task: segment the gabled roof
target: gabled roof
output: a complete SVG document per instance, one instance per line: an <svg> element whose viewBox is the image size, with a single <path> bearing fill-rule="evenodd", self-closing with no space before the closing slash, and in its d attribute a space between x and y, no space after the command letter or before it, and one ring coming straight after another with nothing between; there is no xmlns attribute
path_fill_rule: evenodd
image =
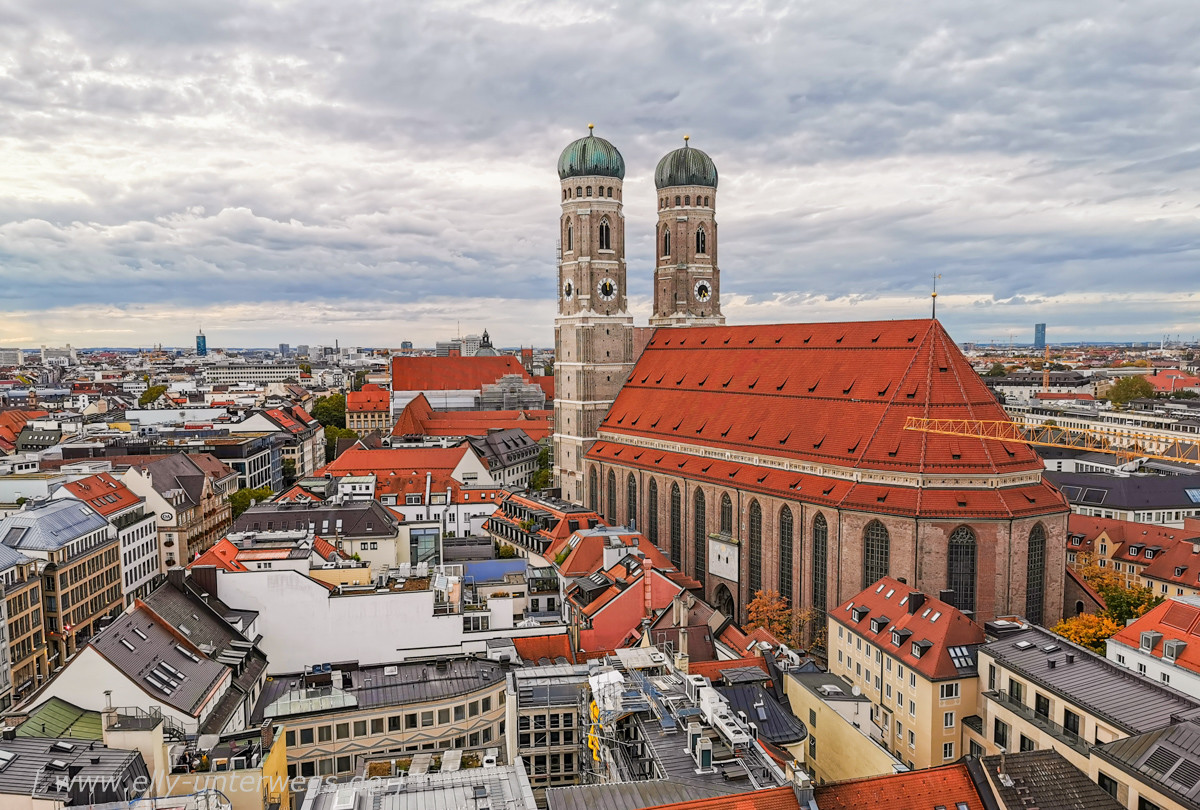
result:
<svg viewBox="0 0 1200 810"><path fill-rule="evenodd" d="M402 410L390 434L395 437L416 436L446 437L459 436L487 436L491 430L522 430L535 441L540 441L551 433L552 410L440 411L433 410L424 394L419 394Z"/></svg>
<svg viewBox="0 0 1200 810"><path fill-rule="evenodd" d="M1161 603L1111 637L1112 642L1147 653L1157 658L1163 659L1166 644L1171 641L1184 641L1183 649L1176 649L1175 665L1200 674L1200 598L1173 598ZM1141 636L1146 632L1162 634L1150 651L1141 646ZM1175 649L1180 645L1172 645Z"/></svg>
<svg viewBox="0 0 1200 810"><path fill-rule="evenodd" d="M99 473L64 485L65 489L79 499L87 503L100 514L108 517L141 502L142 498L131 491L120 481L108 473Z"/></svg>
<svg viewBox="0 0 1200 810"><path fill-rule="evenodd" d="M239 550L228 538L222 538L193 561L188 567L201 566L213 566L220 569L233 572L244 572L250 570L237 559Z"/></svg>
<svg viewBox="0 0 1200 810"><path fill-rule="evenodd" d="M18 551L55 551L84 536L109 526L108 522L92 507L73 499L63 499L36 503L22 511L16 512L0 519L0 543Z"/></svg>
<svg viewBox="0 0 1200 810"><path fill-rule="evenodd" d="M457 467L466 453L474 452L467 444L461 444L452 448L428 447L377 449L372 450L357 448L347 450L320 471L334 476L375 474L379 480L385 479L392 473L419 474L423 477L426 472L442 473L448 475Z"/></svg>
<svg viewBox="0 0 1200 810"><path fill-rule="evenodd" d="M1006 810L1122 810L1123 806L1097 784L1053 749L1015 752L982 758L978 763L986 773L990 787ZM999 777L1001 766L1006 779Z"/></svg>
<svg viewBox="0 0 1200 810"><path fill-rule="evenodd" d="M974 673L976 668L975 649L985 641L984 629L954 607L936 598L928 597L893 578L885 577L829 612L830 618L878 646L884 653L894 656L905 665L931 679L955 678ZM915 654L915 646L924 648L919 658ZM919 605L911 612L913 604Z"/></svg>
<svg viewBox="0 0 1200 810"><path fill-rule="evenodd" d="M103 736L100 712L83 709L56 696L52 696L32 710L27 713L27 719L15 730L18 737L46 737L69 738L101 741Z"/></svg>
<svg viewBox="0 0 1200 810"><path fill-rule="evenodd" d="M1047 471L1045 475L1067 498L1071 503L1108 509L1193 508L1200 505L1200 473L1185 475L1145 475L1123 476L1105 473L1074 473Z"/></svg>
<svg viewBox="0 0 1200 810"><path fill-rule="evenodd" d="M390 411L391 401L391 396L389 391L375 384L365 384L360 391L351 391L346 394L346 412L371 412Z"/></svg>
<svg viewBox="0 0 1200 810"><path fill-rule="evenodd" d="M815 788L816 801L821 810L860 810L864 808L885 808L889 810L931 810L938 805L953 809L959 801L972 809L982 807L980 796L966 766L962 762L949 765L908 772L866 778L819 786Z"/></svg>
<svg viewBox="0 0 1200 810"><path fill-rule="evenodd" d="M517 357L505 355L493 357L455 357L397 356L392 358L391 369L391 391L462 390L481 390L483 385L495 383L505 375L517 374L530 383L532 379Z"/></svg>
<svg viewBox="0 0 1200 810"><path fill-rule="evenodd" d="M573 663L575 659L571 646L570 637L565 634L524 637L513 637L512 642L521 658L530 665L536 665L544 659L555 662L561 657Z"/></svg>
<svg viewBox="0 0 1200 810"><path fill-rule="evenodd" d="M723 672L754 667L760 668L766 681L770 676L765 659L760 656L751 656L732 660L694 661L689 662L688 675L699 675L709 678L715 685L724 679ZM689 640L693 632L689 631Z"/></svg>
<svg viewBox="0 0 1200 810"><path fill-rule="evenodd" d="M1196 549L1200 544L1200 537L1195 537L1194 532L1192 537L1169 546L1155 555L1153 559L1141 573L1144 578L1165 582L1189 588L1200 588L1200 555Z"/></svg>
<svg viewBox="0 0 1200 810"><path fill-rule="evenodd" d="M1186 808L1200 808L1200 719L1193 717L1185 722L1174 723L1143 734L1125 738L1093 749L1094 754L1103 760L1115 764L1173 799Z"/></svg>
<svg viewBox="0 0 1200 810"><path fill-rule="evenodd" d="M601 435L670 441L857 469L948 474L987 474L1040 471L1044 465L1028 446L903 430L907 416L1008 421L1004 411L937 320L699 327L657 330L600 426Z"/></svg>

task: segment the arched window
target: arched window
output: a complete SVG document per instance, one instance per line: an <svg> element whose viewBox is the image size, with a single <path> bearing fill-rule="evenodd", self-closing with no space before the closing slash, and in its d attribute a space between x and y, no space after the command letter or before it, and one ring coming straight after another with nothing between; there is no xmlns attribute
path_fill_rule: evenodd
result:
<svg viewBox="0 0 1200 810"><path fill-rule="evenodd" d="M886 528L879 520L872 520L864 531L863 588L870 586L880 579L888 575L890 554L890 538Z"/></svg>
<svg viewBox="0 0 1200 810"><path fill-rule="evenodd" d="M828 525L823 515L818 513L814 519L812 535L813 557L812 606L815 614L813 626L820 632L825 626L826 604L827 599Z"/></svg>
<svg viewBox="0 0 1200 810"><path fill-rule="evenodd" d="M758 501L754 500L751 504L749 512L749 587L751 600L762 588L762 511Z"/></svg>
<svg viewBox="0 0 1200 810"><path fill-rule="evenodd" d="M726 493L722 495L720 518L720 532L726 535L732 535L733 513L733 509L731 497Z"/></svg>
<svg viewBox="0 0 1200 810"><path fill-rule="evenodd" d="M589 473L589 507L593 510L599 510L598 478L596 468L592 467Z"/></svg>
<svg viewBox="0 0 1200 810"><path fill-rule="evenodd" d="M658 546L658 491L655 479L651 479L648 486L647 507L647 538L656 546Z"/></svg>
<svg viewBox="0 0 1200 810"><path fill-rule="evenodd" d="M613 195L613 187L608 187L606 196L611 199Z"/></svg>
<svg viewBox="0 0 1200 810"><path fill-rule="evenodd" d="M632 472L628 477L627 484L627 518L626 523L629 528L636 528L637 522L637 482Z"/></svg>
<svg viewBox="0 0 1200 810"><path fill-rule="evenodd" d="M704 201L704 206L706 207L710 206L710 198L707 196L705 196Z"/></svg>
<svg viewBox="0 0 1200 810"><path fill-rule="evenodd" d="M779 550L778 589L781 596L791 604L793 597L793 568L794 562L793 539L793 517L790 508L784 506L781 511L779 519Z"/></svg>
<svg viewBox="0 0 1200 810"><path fill-rule="evenodd" d="M608 218L604 217L601 221L599 227L599 248L602 250L611 250L611 231Z"/></svg>
<svg viewBox="0 0 1200 810"><path fill-rule="evenodd" d="M564 201L566 200L568 195L566 190L565 188L562 192L562 197Z"/></svg>
<svg viewBox="0 0 1200 810"><path fill-rule="evenodd" d="M949 602L960 610L975 611L976 585L976 568L977 546L975 533L965 525L955 529L950 535L948 551L948 588L953 592Z"/></svg>
<svg viewBox="0 0 1200 810"><path fill-rule="evenodd" d="M584 196L583 195L583 191L582 186L578 186L580 187L576 187L575 194L576 198Z"/></svg>
<svg viewBox="0 0 1200 810"><path fill-rule="evenodd" d="M671 522L670 531L671 544L670 549L670 560L677 569L682 570L682 556L681 493L678 484L673 483L671 491L670 512L670 518Z"/></svg>
<svg viewBox="0 0 1200 810"><path fill-rule="evenodd" d="M686 206L690 206L691 204L690 195L685 195L684 200L684 205Z"/></svg>
<svg viewBox="0 0 1200 810"><path fill-rule="evenodd" d="M586 196L591 198L592 194L592 188L590 185L586 187Z"/></svg>
<svg viewBox="0 0 1200 810"><path fill-rule="evenodd" d="M707 535L706 518L706 501L702 490L696 489L694 493L693 506L693 522L694 566L693 577L703 584L705 580L706 568Z"/></svg>
<svg viewBox="0 0 1200 810"><path fill-rule="evenodd" d="M1027 557L1026 594L1025 618L1031 622L1040 625L1043 619L1046 537L1045 529L1040 522L1034 526L1029 535Z"/></svg>
<svg viewBox="0 0 1200 810"><path fill-rule="evenodd" d="M675 198L675 206L678 206L677 207L681 205L681 197L677 195Z"/></svg>
<svg viewBox="0 0 1200 810"><path fill-rule="evenodd" d="M611 469L608 474L606 491L607 499L607 503L606 518L615 524L617 521L616 494L616 487L615 474Z"/></svg>
<svg viewBox="0 0 1200 810"><path fill-rule="evenodd" d="M666 256L670 254L670 233L669 228L664 228L662 242L663 245L662 250L662 255Z"/></svg>
<svg viewBox="0 0 1200 810"><path fill-rule="evenodd" d="M703 228L698 228L695 235L696 253L699 254L704 254L706 251L706 235Z"/></svg>
<svg viewBox="0 0 1200 810"><path fill-rule="evenodd" d="M573 228L572 223L568 220L566 232L566 249L568 252L573 250Z"/></svg>

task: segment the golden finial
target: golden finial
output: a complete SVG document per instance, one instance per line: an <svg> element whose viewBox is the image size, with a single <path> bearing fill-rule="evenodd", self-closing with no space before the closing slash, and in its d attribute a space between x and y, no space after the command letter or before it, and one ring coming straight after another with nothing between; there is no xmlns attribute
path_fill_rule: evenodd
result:
<svg viewBox="0 0 1200 810"><path fill-rule="evenodd" d="M589 134L595 134L593 133L594 127L594 123L590 123L588 124Z"/></svg>
<svg viewBox="0 0 1200 810"><path fill-rule="evenodd" d="M686 146L688 141L690 140L690 135L686 134L682 137L684 137L685 145Z"/></svg>

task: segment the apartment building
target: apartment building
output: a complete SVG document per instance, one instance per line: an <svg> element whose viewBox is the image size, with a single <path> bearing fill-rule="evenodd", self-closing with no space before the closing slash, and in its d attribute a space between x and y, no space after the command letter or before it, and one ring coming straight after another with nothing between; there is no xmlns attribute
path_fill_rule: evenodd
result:
<svg viewBox="0 0 1200 810"><path fill-rule="evenodd" d="M1095 747L1159 729L1200 710L1200 701L1163 683L1142 676L1033 624L999 619L986 625L991 640L977 651L981 690L975 718L968 718L965 731L969 754L980 755L1014 751L1054 749L1083 772L1089 772L1089 759Z"/></svg>
<svg viewBox="0 0 1200 810"><path fill-rule="evenodd" d="M211 385L230 385L240 383L273 383L284 382L288 380L299 381L301 374L298 364L292 363L269 364L265 363L245 363L243 364L222 364L203 367L202 374L204 381Z"/></svg>
<svg viewBox="0 0 1200 810"><path fill-rule="evenodd" d="M324 462L324 431L319 422L299 406L281 406L251 413L243 421L227 426L230 434L253 433L277 433L284 439L279 444L281 461L290 460L294 467L294 476L298 478L312 475ZM258 466L263 466L260 459Z"/></svg>
<svg viewBox="0 0 1200 810"><path fill-rule="evenodd" d="M1167 684L1195 698L1200 700L1200 596L1172 597L1155 607L1107 640L1106 658L1151 680Z"/></svg>
<svg viewBox="0 0 1200 810"><path fill-rule="evenodd" d="M122 589L126 606L132 605L135 599L145 597L152 589L160 574L160 554L156 514L147 507L146 498L137 495L110 473L100 473L66 484L56 492L55 497L71 498L85 502L105 518L116 530L120 542L121 558Z"/></svg>
<svg viewBox="0 0 1200 810"><path fill-rule="evenodd" d="M391 413L391 393L386 389L376 384L365 384L360 391L354 391L346 393L346 427L361 434L374 430L384 433L389 432L392 426Z"/></svg>
<svg viewBox="0 0 1200 810"><path fill-rule="evenodd" d="M0 710L16 703L39 686L47 673L47 654L42 616L41 579L34 560L4 545L0 545L0 642Z"/></svg>
<svg viewBox="0 0 1200 810"><path fill-rule="evenodd" d="M43 622L48 646L47 662L51 669L61 668L102 626L102 620L119 614L124 605L121 586L120 545L115 528L87 504L66 499L28 504L26 509L0 520L0 543L37 561L41 576Z"/></svg>
<svg viewBox="0 0 1200 810"><path fill-rule="evenodd" d="M529 558L531 565L549 565L553 560L546 556L556 541L564 541L571 535L581 529L591 529L606 523L596 511L545 495L510 493L503 495L494 513L484 526L487 533L495 542L514 548L519 555Z"/></svg>
<svg viewBox="0 0 1200 810"><path fill-rule="evenodd" d="M1189 518L1183 528L1170 527L1110 518L1102 518L1072 513L1068 520L1067 562L1080 571L1085 561L1092 560L1097 566L1108 569L1117 575L1126 587L1147 587L1146 571L1153 566L1157 573L1161 568L1160 559L1181 544L1186 543L1190 552L1193 538L1200 544L1200 520Z"/></svg>
<svg viewBox="0 0 1200 810"><path fill-rule="evenodd" d="M482 759L487 748L503 746L505 731L505 674L498 662L476 657L452 658L448 657L363 666L356 662L315 664L300 672L276 673L267 684L254 711L255 724L265 720L286 725L289 777L348 776L360 768L365 758L387 754L410 756L418 752L452 749L475 753Z"/></svg>
<svg viewBox="0 0 1200 810"><path fill-rule="evenodd" d="M185 564L209 548L229 530L231 521L229 496L236 487L238 476L232 469L211 455L203 454L191 455L177 453L166 456L152 456L143 461L135 458L120 479L134 493L146 499L147 505L157 516L161 570Z"/></svg>

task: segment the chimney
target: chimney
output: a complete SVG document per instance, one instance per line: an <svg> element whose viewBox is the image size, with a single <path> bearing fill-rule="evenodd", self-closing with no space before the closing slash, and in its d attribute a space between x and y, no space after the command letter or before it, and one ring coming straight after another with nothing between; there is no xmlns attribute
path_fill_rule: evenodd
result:
<svg viewBox="0 0 1200 810"><path fill-rule="evenodd" d="M944 603L951 604L951 599L953 598L954 590L952 589L939 589L938 599Z"/></svg>
<svg viewBox="0 0 1200 810"><path fill-rule="evenodd" d="M689 671L690 657L688 651L688 630L686 626L680 626L679 630L678 645L675 657L675 665L676 669L684 673Z"/></svg>
<svg viewBox="0 0 1200 810"><path fill-rule="evenodd" d="M265 758L272 748L274 740L274 727L271 721L264 721L260 729L260 733L262 749L262 757Z"/></svg>
<svg viewBox="0 0 1200 810"><path fill-rule="evenodd" d="M924 603L925 599L925 595L921 592L913 591L909 593L907 606L909 615L915 615L916 613Z"/></svg>
<svg viewBox="0 0 1200 810"><path fill-rule="evenodd" d="M173 586L179 589L183 589L186 576L186 570L178 566L168 569L167 576L168 582Z"/></svg>

